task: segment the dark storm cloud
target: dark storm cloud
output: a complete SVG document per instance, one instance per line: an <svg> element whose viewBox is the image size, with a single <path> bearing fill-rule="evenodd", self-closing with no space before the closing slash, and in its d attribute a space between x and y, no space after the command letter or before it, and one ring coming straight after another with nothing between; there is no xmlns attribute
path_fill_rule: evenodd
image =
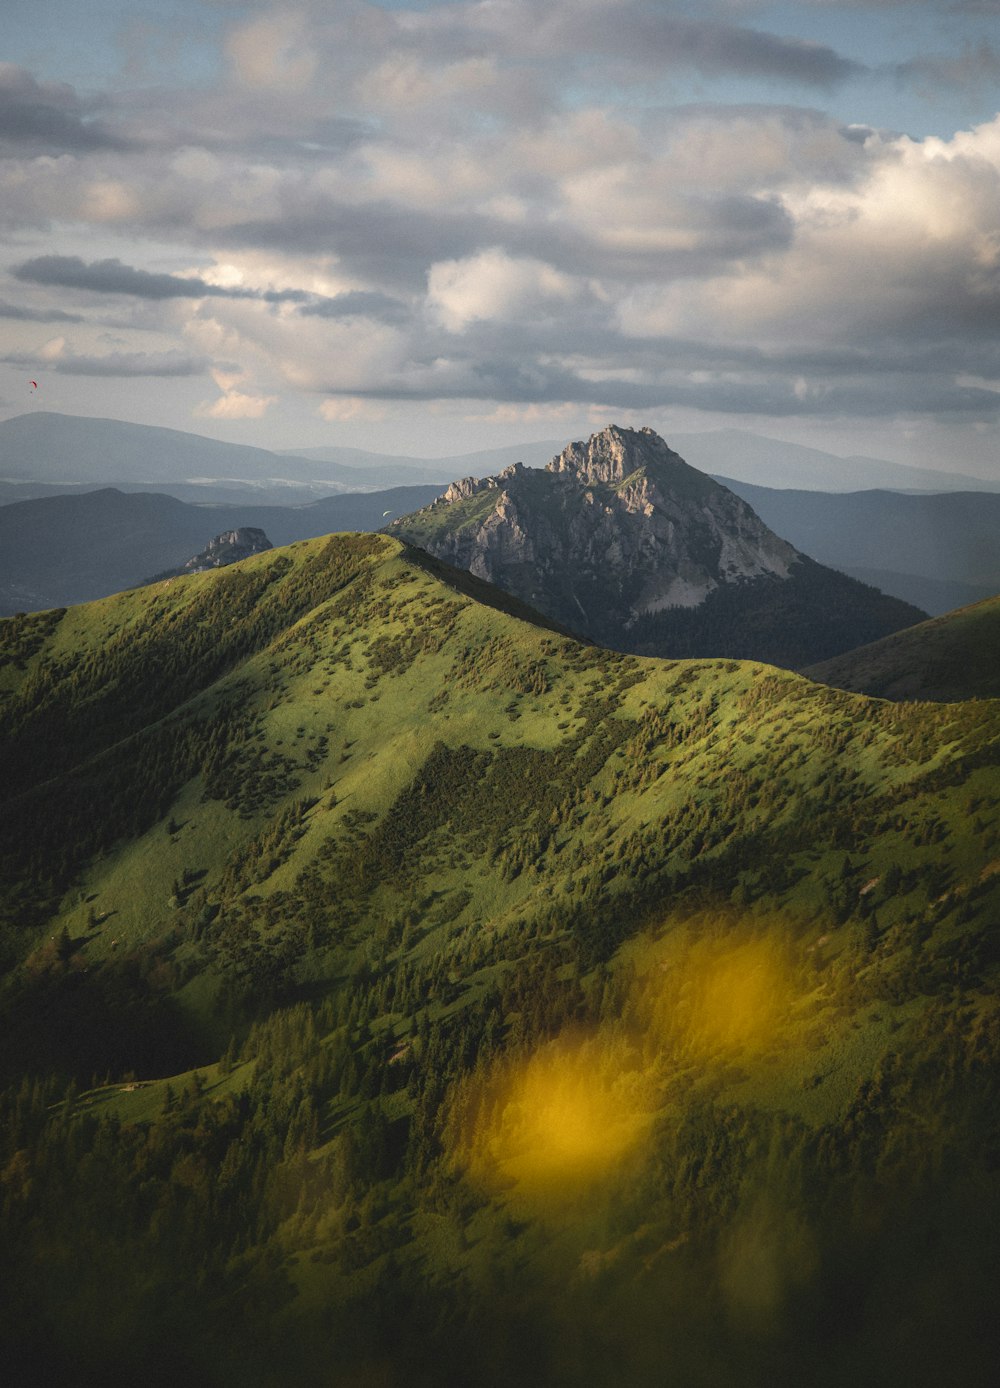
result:
<svg viewBox="0 0 1000 1388"><path fill-rule="evenodd" d="M0 301L0 317L25 322L50 323L76 323L84 321L83 316L56 309L32 309Z"/></svg>
<svg viewBox="0 0 1000 1388"><path fill-rule="evenodd" d="M572 58L625 59L641 72L692 68L706 76L742 76L789 82L828 89L868 70L829 46L709 18L693 18L677 14L675 7L649 0L607 0L582 6L574 0L522 0L502 6L434 7L420 23L412 19L396 40L430 51L429 44L444 45L450 55L502 52L507 59L548 57L564 66Z"/></svg>
<svg viewBox="0 0 1000 1388"><path fill-rule="evenodd" d="M85 103L69 85L54 83L40 83L27 72L9 65L0 65L0 146L8 146L8 152L34 153L87 152L99 150L121 151L134 148L132 141L123 138L112 131L96 117L92 103Z"/></svg>
<svg viewBox="0 0 1000 1388"><path fill-rule="evenodd" d="M941 381L951 382L956 374L1000 378L1000 340L995 333L991 342L967 336L929 338L924 334L872 337L862 343L824 346L809 342L791 344L786 348L765 348L734 340L712 341L688 337L632 337L621 332L610 320L605 306L591 303L576 308L571 330L561 316L534 323L499 324L493 321L472 324L457 338L430 342L428 357L450 356L469 362L503 360L527 361L548 360L567 353L567 338L575 358L590 361L594 370L626 369L651 379L664 379L669 373L698 372L737 377L756 382L770 376L805 379L814 383L861 382L883 377L908 396L929 382L936 391ZM917 387L906 384L908 378L918 378Z"/></svg>
<svg viewBox="0 0 1000 1388"><path fill-rule="evenodd" d="M482 246L496 244L508 227L497 219L460 211L429 212L403 204L377 200L357 206L327 202L319 205L288 207L280 218L244 221L214 228L214 236L225 244L245 248L277 250L293 254L336 255L346 267L366 278L419 290L423 286L428 266L436 260L465 256Z"/></svg>
<svg viewBox="0 0 1000 1388"><path fill-rule="evenodd" d="M319 299L302 307L299 312L304 316L333 319L361 317L391 325L403 323L410 317L410 310L401 300L377 291L359 291L346 292L334 297Z"/></svg>
<svg viewBox="0 0 1000 1388"><path fill-rule="evenodd" d="M304 291L290 289L261 291L245 288L213 285L197 277L188 277L139 270L114 258L89 263L76 256L49 255L36 257L12 268L14 277L24 282L105 294L126 295L148 300L159 300L213 297L232 299L250 299L271 303L306 301L311 297Z"/></svg>
<svg viewBox="0 0 1000 1388"><path fill-rule="evenodd" d="M143 377L170 378L198 376L207 371L209 364L206 359L177 351L158 353L128 352L114 352L98 355L65 352L42 361L36 356L13 353L3 355L0 360L33 373L110 378L139 378Z"/></svg>
<svg viewBox="0 0 1000 1388"><path fill-rule="evenodd" d="M108 294L130 295L146 299L197 298L209 295L225 295L226 291L196 278L188 278L167 274L156 274L136 269L115 258L88 263L75 256L46 255L33 258L13 268L11 273L22 282Z"/></svg>
<svg viewBox="0 0 1000 1388"><path fill-rule="evenodd" d="M48 153L90 151L103 149L120 151L133 148L132 144L94 122L86 121L72 114L39 104L14 104L0 103L0 141L9 145L36 147Z"/></svg>
<svg viewBox="0 0 1000 1388"><path fill-rule="evenodd" d="M1000 418L1000 393L977 385L957 383L951 362L946 372L930 349L908 358L904 347L891 362L857 348L767 353L757 348L723 346L692 340L660 341L636 345L609 333L598 356L595 343L573 340L579 356L591 364L586 375L552 360L541 341L524 334L517 354L517 330L512 328L506 336L493 334L491 353L485 335L464 354L446 355L443 343L424 360L411 362L406 374L366 387L342 390L335 381L321 387L321 393L384 400L419 401L473 399L523 405L568 404L627 409L691 408L716 413L781 417L856 417L874 419L898 413L991 421ZM991 360L1000 369L1000 355Z"/></svg>
<svg viewBox="0 0 1000 1388"><path fill-rule="evenodd" d="M740 26L688 19L669 14L662 5L629 5L626 24L617 5L583 17L577 33L599 52L618 54L643 65L691 66L706 75L733 75L768 78L827 88L867 71L862 65L844 57L830 47Z"/></svg>
<svg viewBox="0 0 1000 1388"><path fill-rule="evenodd" d="M958 55L942 54L920 55L892 69L899 80L913 84L920 88L934 89L943 86L962 89L993 85L1000 79L1000 50L986 38L982 38L975 44L967 44Z"/></svg>
<svg viewBox="0 0 1000 1388"><path fill-rule="evenodd" d="M498 370L484 369L479 373L489 389L482 392L487 398L519 403L564 402L626 408L691 408L711 412L778 417L855 415L864 418L877 418L902 412L919 416L959 416L997 419L1000 415L1000 394L973 386L962 387L945 380L901 382L888 378L797 390L792 383L770 378L697 382L675 381L653 383L582 379L558 373L539 379L523 367L512 372L506 362Z"/></svg>
<svg viewBox="0 0 1000 1388"><path fill-rule="evenodd" d="M695 244L685 249L663 249L601 241L567 220L553 222L540 217L519 224L471 211L432 211L382 199L357 205L330 202L314 207L289 207L280 219L242 222L214 228L215 238L227 245L292 253L336 255L342 266L364 280L420 292L432 263L461 258L498 246L511 255L538 258L567 273L578 275L610 275L625 280L711 274L729 262L787 248L794 233L793 219L777 199L736 195L682 198L675 214L680 226L694 234Z"/></svg>

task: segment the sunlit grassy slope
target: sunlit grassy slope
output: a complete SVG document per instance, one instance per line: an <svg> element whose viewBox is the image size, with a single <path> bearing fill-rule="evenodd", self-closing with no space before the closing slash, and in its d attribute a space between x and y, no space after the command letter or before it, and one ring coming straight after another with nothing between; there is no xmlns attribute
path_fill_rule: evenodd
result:
<svg viewBox="0 0 1000 1388"><path fill-rule="evenodd" d="M994 1359L991 1287L997 1218L996 1003L1000 704L894 705L816 685L791 673L739 661L664 661L609 654L534 623L509 600L384 536L334 536L77 608L1 623L4 750L3 1092L0 1096L3 1330L23 1373L98 1383L111 1359L148 1383L497 1384L985 1383Z"/></svg>

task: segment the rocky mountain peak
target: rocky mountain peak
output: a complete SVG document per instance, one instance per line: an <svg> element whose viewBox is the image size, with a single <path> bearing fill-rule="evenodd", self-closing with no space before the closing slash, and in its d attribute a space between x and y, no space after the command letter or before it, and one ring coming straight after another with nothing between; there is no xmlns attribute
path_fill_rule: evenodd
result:
<svg viewBox="0 0 1000 1388"><path fill-rule="evenodd" d="M611 425L584 442L572 442L541 471L513 464L494 477L455 481L431 506L392 522L389 532L519 597L565 627L603 644L641 653L674 654L693 630L695 653L737 653L763 658L824 647L824 638L816 642L786 638L788 623L823 633L841 593L799 597L818 572L796 549L769 529L746 502L708 476L689 466L652 428L632 429ZM849 599L865 604L858 584ZM915 619L907 614L895 622L899 626ZM796 606L812 608L803 620Z"/></svg>
<svg viewBox="0 0 1000 1388"><path fill-rule="evenodd" d="M611 425L591 436L586 442L579 441L571 443L548 464L548 472L569 474L581 481L616 486L639 470L646 470L653 481L674 481L687 474L686 480L704 477L683 461L652 428L645 426L638 430Z"/></svg>

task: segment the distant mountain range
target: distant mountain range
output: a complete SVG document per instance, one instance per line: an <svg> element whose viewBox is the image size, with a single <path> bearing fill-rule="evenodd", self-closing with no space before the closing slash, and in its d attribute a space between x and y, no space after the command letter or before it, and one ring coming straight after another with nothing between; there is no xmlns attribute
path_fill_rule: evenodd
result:
<svg viewBox="0 0 1000 1388"><path fill-rule="evenodd" d="M1000 480L989 480L963 473L912 466L861 455L844 456L735 429L726 429L701 433L671 433L670 442L694 466L713 475L774 488L795 488L839 493L871 489L920 492L966 490L1000 492Z"/></svg>
<svg viewBox="0 0 1000 1388"><path fill-rule="evenodd" d="M446 483L461 475L497 471L517 460L529 467L543 467L562 446L561 441L544 441L475 451L471 453L440 458L429 458L389 455L342 447L328 447L288 451L277 456L294 459L305 459L314 464L325 464L323 471L328 472L346 489L361 490L403 483L432 482Z"/></svg>
<svg viewBox="0 0 1000 1388"><path fill-rule="evenodd" d="M921 620L924 612L815 562L769 528L744 500L686 462L651 429L632 430L609 426L583 443L570 444L541 472L513 465L495 476L457 481L426 509L390 522L388 531L513 594L580 635L615 650L669 657L704 656L750 658L793 667L832 655Z"/></svg>
<svg viewBox="0 0 1000 1388"><path fill-rule="evenodd" d="M165 493L188 501L296 505L337 493L374 491L401 485L445 484L462 474L501 467L518 458L541 467L561 445L545 443L486 450L443 460L397 457L348 448L324 448L285 453L227 443L184 432L117 421L38 412L0 422L0 502L24 500L82 486Z"/></svg>
<svg viewBox="0 0 1000 1388"><path fill-rule="evenodd" d="M323 533L318 527L372 529L383 523L382 511L405 513L425 504L456 477L500 472L516 459L537 467L560 452L561 443L549 441L440 459L396 458L354 449L312 449L285 455L218 442L178 431L38 412L0 423L0 613L88 600L140 581L151 571L141 551L152 544L155 566L175 568L222 529L257 524L281 544ZM852 460L732 430L672 436L673 447L751 504L770 529L813 558L935 615L1000 592L1000 494L943 492L906 495L898 491L868 490L841 494L757 483L792 478L835 490L848 479L883 477L912 488L935 477L962 484L959 474L933 474L868 459ZM53 503L4 516L10 505L31 500ZM199 517L163 504L170 498L189 504ZM121 493L136 494L136 506L124 509ZM966 479L983 489L991 483Z"/></svg>
<svg viewBox="0 0 1000 1388"><path fill-rule="evenodd" d="M938 615L1000 592L1000 495L980 492L958 492L927 495L909 495L877 490L838 495L802 490L776 490L722 478L731 489L747 501L769 526L814 558Z"/></svg>
<svg viewBox="0 0 1000 1388"><path fill-rule="evenodd" d="M377 490L390 486L448 482L466 475L485 476L519 460L529 467L544 467L562 448L566 439L543 440L442 458L391 455L354 448L328 447L281 451L232 444L177 430L39 411L0 422L0 502L51 494L50 488L116 486L125 490L155 490L190 501L255 501L267 504L294 504L337 492ZM1000 483L957 473L933 471L866 457L843 457L736 429L671 435L670 444L700 471L762 486L844 492L870 488L917 491L969 489L1000 492Z"/></svg>
<svg viewBox="0 0 1000 1388"><path fill-rule="evenodd" d="M385 510L402 513L427 503L439 492L434 485L396 488L356 495L334 496L296 508L244 505L197 506L157 493L128 494L113 488L20 502L0 507L0 615L65 606L88 601L144 583L155 572L177 569L222 531L251 526L263 530L276 546L337 531L372 531L386 524Z"/></svg>

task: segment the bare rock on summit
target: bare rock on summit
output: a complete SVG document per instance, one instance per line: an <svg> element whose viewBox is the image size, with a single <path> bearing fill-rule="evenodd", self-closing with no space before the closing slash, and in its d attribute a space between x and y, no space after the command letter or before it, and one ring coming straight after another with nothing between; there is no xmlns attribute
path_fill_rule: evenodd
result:
<svg viewBox="0 0 1000 1388"><path fill-rule="evenodd" d="M204 551L188 560L182 568L180 573L194 573L228 565L268 550L273 546L263 530L255 527L242 527L219 534L210 541Z"/></svg>
<svg viewBox="0 0 1000 1388"><path fill-rule="evenodd" d="M185 562L182 566L159 573L146 582L151 582L198 573L232 564L256 554L270 550L273 546L263 530L256 527L241 527L221 533L210 540L205 549Z"/></svg>
<svg viewBox="0 0 1000 1388"><path fill-rule="evenodd" d="M494 477L456 481L432 505L390 524L388 531L520 598L551 618L600 644L645 655L736 655L794 665L818 658L812 651L839 651L920 620L920 611L816 564L768 528L745 500L688 464L650 428L635 430L611 425L584 442L572 442L541 471L515 463Z"/></svg>

